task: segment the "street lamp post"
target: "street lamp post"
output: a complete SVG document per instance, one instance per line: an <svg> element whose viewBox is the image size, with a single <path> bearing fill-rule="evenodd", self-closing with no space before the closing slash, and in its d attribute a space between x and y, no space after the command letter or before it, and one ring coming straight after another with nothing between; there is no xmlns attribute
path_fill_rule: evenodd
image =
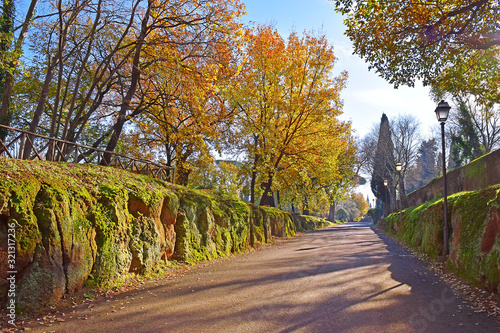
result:
<svg viewBox="0 0 500 333"><path fill-rule="evenodd" d="M397 162L396 165L396 169L398 173L398 177L399 195L399 199L398 208L401 212L402 204L402 196L401 187L402 189L401 182L401 178L402 164L401 162ZM401 218L401 213L400 215L400 220Z"/></svg>
<svg viewBox="0 0 500 333"><path fill-rule="evenodd" d="M387 192L388 180L386 179L384 179L385 196L384 209L384 214L386 218L388 214L387 195Z"/></svg>
<svg viewBox="0 0 500 333"><path fill-rule="evenodd" d="M443 256L447 256L449 252L449 231L447 215L447 180L446 169L445 146L445 133L444 129L445 123L447 119L451 108L448 103L442 100L438 105L435 111L438 120L441 124L442 148L442 159L443 175L444 197L444 217L443 240Z"/></svg>

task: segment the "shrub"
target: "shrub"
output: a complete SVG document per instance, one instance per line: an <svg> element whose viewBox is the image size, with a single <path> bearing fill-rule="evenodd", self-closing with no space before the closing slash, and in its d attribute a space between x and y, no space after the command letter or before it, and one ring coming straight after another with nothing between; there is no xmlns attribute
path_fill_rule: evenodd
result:
<svg viewBox="0 0 500 333"><path fill-rule="evenodd" d="M349 216L348 212L345 209L341 208L335 212L335 217L341 221L347 221L347 220Z"/></svg>
<svg viewBox="0 0 500 333"><path fill-rule="evenodd" d="M367 215L371 218L374 223L378 223L380 220L383 214L381 209L376 208L372 208L368 210Z"/></svg>

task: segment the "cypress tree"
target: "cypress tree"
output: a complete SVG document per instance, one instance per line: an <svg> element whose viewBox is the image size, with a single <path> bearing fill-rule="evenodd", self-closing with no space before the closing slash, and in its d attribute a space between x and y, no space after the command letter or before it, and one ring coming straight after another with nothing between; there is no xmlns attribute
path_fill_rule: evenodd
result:
<svg viewBox="0 0 500 333"><path fill-rule="evenodd" d="M374 158L374 163L371 180L371 189L374 195L384 203L386 216L391 210L391 202L393 202L395 197L394 182L395 163L394 154L394 147L391 136L391 131L388 119L385 113L382 115L377 146ZM388 185L385 189L384 180L388 180Z"/></svg>

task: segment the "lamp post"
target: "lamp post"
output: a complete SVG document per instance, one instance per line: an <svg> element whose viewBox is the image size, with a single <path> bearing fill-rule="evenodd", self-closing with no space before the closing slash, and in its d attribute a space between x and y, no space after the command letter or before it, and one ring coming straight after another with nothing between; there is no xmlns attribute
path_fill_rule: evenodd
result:
<svg viewBox="0 0 500 333"><path fill-rule="evenodd" d="M444 214L443 243L443 256L447 256L449 252L449 231L447 217L447 182L446 169L445 146L445 135L444 129L445 123L447 119L451 108L448 103L442 100L438 105L435 111L438 120L441 124L442 148L442 155L443 175L444 197Z"/></svg>
<svg viewBox="0 0 500 333"><path fill-rule="evenodd" d="M384 215L386 218L388 214L387 197L387 192L388 180L386 179L384 179L385 196L384 209Z"/></svg>
<svg viewBox="0 0 500 333"><path fill-rule="evenodd" d="M397 162L396 165L396 169L398 173L398 177L399 195L399 200L398 209L401 210L402 204L401 184L401 178L402 164L401 162Z"/></svg>

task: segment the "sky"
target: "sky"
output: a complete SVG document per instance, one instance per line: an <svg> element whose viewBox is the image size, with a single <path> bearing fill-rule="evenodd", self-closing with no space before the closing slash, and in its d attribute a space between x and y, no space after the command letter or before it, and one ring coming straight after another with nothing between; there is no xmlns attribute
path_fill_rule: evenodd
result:
<svg viewBox="0 0 500 333"><path fill-rule="evenodd" d="M334 48L338 61L335 67L336 75L345 69L349 74L348 84L342 95L344 102L344 113L341 117L342 120L350 120L356 136L361 137L365 136L374 125L378 126L383 112L387 115L390 121L401 114L412 114L419 120L424 138L432 137L440 130L434 112L437 105L429 96L429 89L417 83L415 88L403 86L396 89L373 71L368 71L368 64L358 56L353 54L353 47L351 42L344 34L343 16L335 12L334 2L326 0L241 0L246 6L247 15L242 19L247 22L270 23L274 25L284 39L293 31L300 33L304 31L314 31L324 33ZM370 204L374 198L368 182L365 186L358 186L357 191L369 196Z"/></svg>

